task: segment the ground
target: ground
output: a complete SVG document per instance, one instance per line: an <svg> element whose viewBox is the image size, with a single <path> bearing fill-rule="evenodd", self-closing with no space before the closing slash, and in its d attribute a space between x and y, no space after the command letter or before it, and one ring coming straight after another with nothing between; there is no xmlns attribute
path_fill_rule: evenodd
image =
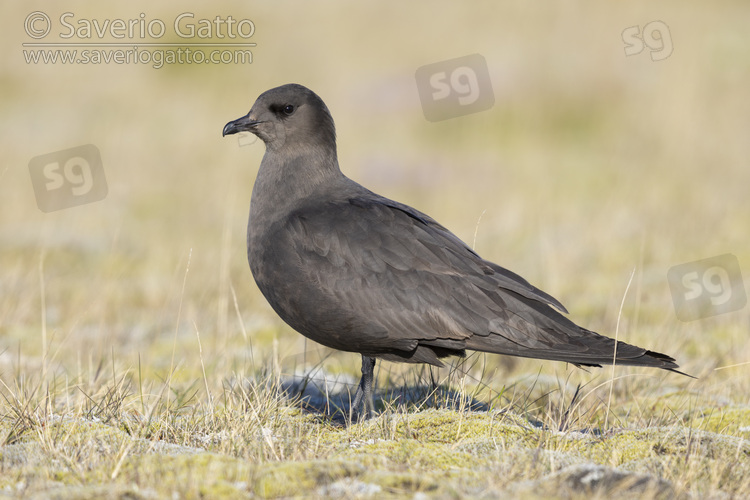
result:
<svg viewBox="0 0 750 500"><path fill-rule="evenodd" d="M136 412L120 412L117 401L108 400L109 415L102 420L104 405L78 417L28 415L0 428L7 437L0 459L2 493L8 497L71 498L282 498L305 497L361 498L406 497L422 494L437 498L520 496L524 498L703 498L744 497L750 490L750 411L730 407L710 414L686 409L652 425L623 426L628 415L610 415L618 424L603 432L597 427L579 427L580 421L541 422L510 409L474 411L467 406L422 409L391 406L371 420L355 423L326 418L319 413L285 405L288 399L266 387L258 400L249 390L227 392L229 406L213 412L177 411L174 417L149 418ZM658 400L640 402L658 406ZM564 418L580 411L574 407Z"/></svg>

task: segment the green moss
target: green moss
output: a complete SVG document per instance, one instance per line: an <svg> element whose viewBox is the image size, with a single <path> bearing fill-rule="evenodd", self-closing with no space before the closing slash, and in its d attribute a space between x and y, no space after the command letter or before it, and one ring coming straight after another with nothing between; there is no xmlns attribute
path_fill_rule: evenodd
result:
<svg viewBox="0 0 750 500"><path fill-rule="evenodd" d="M328 484L347 477L357 476L365 472L365 468L360 464L338 460L323 461L291 462L267 464L257 469L253 488L255 493L265 498L285 497L303 494L311 494L317 487Z"/></svg>
<svg viewBox="0 0 750 500"><path fill-rule="evenodd" d="M623 431L610 436L602 437L577 434L563 434L551 436L547 444L547 448L570 453L576 453L595 463L616 467L634 461L643 460L648 458L676 454L681 452L679 435L675 431L682 428L654 428L641 431Z"/></svg>
<svg viewBox="0 0 750 500"><path fill-rule="evenodd" d="M181 455L168 455L164 454L133 456L125 460L116 480L124 484L147 484L165 494L177 494L182 498L234 498L244 491L244 486L250 479L254 466L248 462L210 453L198 453Z"/></svg>
<svg viewBox="0 0 750 500"><path fill-rule="evenodd" d="M589 459L596 463L617 466L624 462L643 458L650 455L652 444L630 433L619 433L606 438L580 433L554 434L550 433L542 440L545 449L565 453L573 453Z"/></svg>
<svg viewBox="0 0 750 500"><path fill-rule="evenodd" d="M650 475L641 475L589 463L585 463L570 467L567 467L540 479L515 485L512 489L513 493L507 496L519 497L533 499L554 498L577 499L603 498L662 499L675 498L675 494L669 482Z"/></svg>
<svg viewBox="0 0 750 500"><path fill-rule="evenodd" d="M484 413L471 413L467 414L446 410L428 410L414 414L405 415L396 427L397 435L413 439L422 442L431 442L454 443L460 441L482 438L482 439L502 436L503 438L520 439L528 434L513 417L500 416ZM511 419L511 424L499 423L506 418Z"/></svg>
<svg viewBox="0 0 750 500"><path fill-rule="evenodd" d="M134 498L153 496L178 496L182 498L300 497L327 491L326 487L345 479L344 484L372 484L380 487L384 496L411 496L420 492L443 497L497 495L520 484L542 481L572 465L593 464L667 480L677 490L697 494L721 491L740 496L750 490L750 442L730 432L741 432L749 412L741 409L726 409L692 419L692 428L675 421L675 425L629 430L611 431L604 435L578 432L561 433L533 425L513 413L480 413L433 410L412 413L386 412L366 422L343 426L282 406L272 406L269 415L252 418L238 408L218 407L210 420L204 413L158 420L149 431L150 440L138 437L143 432L124 429L122 421L111 426L80 418L64 418L33 425L0 451L0 487L11 492L23 484L25 495L93 497L109 488ZM204 443L212 452L174 443Z"/></svg>
<svg viewBox="0 0 750 500"><path fill-rule="evenodd" d="M405 472L378 471L373 473L369 473L363 476L361 480L371 483L379 485L386 491L394 494L403 493L428 492L437 490L440 486L440 478L432 474Z"/></svg>
<svg viewBox="0 0 750 500"><path fill-rule="evenodd" d="M384 457L394 465L406 467L411 469L446 470L462 468L473 461L469 454L452 450L450 446L418 441L413 439L403 439L395 441L382 441L362 446L357 452L372 456Z"/></svg>
<svg viewBox="0 0 750 500"><path fill-rule="evenodd" d="M750 438L750 408L738 408L726 408L712 409L702 414L695 419L694 427L700 429L721 434L729 434L746 438Z"/></svg>
<svg viewBox="0 0 750 500"><path fill-rule="evenodd" d="M49 484L35 494L28 497L34 500L39 500L52 498L56 500L92 500L105 499L142 500L152 499L157 497L155 491L149 489L142 490L136 486L96 485L81 485L69 486Z"/></svg>

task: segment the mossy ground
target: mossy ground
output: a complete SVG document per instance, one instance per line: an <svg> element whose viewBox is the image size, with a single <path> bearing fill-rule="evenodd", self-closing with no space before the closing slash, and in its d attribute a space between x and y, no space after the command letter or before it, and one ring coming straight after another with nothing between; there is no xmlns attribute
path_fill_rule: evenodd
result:
<svg viewBox="0 0 750 500"><path fill-rule="evenodd" d="M237 442L258 431L252 422L249 430L234 422L231 436L205 440L203 447L176 444L179 439L143 439L118 427L84 419L54 419L37 422L2 448L0 489L6 496L47 496L58 498L112 497L123 498L270 498L326 496L349 498L413 496L417 492L448 499L457 496L488 497L517 494L544 497L574 498L619 495L641 498L708 497L722 492L739 498L750 492L750 441L730 434L700 429L700 418L686 426L656 427L643 430L611 429L605 435L586 429L563 432L532 424L510 412L462 412L450 409L430 409L417 412L386 412L369 421L346 425L318 422L310 429L311 417L297 411L289 412L276 423L276 431L261 429L257 438L268 453L252 456L247 453L255 444ZM283 442L284 430L295 429L294 442Z"/></svg>

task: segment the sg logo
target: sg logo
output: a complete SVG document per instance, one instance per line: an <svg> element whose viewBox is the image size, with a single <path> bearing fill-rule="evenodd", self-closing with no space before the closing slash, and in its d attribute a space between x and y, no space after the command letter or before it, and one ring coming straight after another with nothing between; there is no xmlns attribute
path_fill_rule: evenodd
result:
<svg viewBox="0 0 750 500"><path fill-rule="evenodd" d="M29 169L38 207L44 212L49 212L102 200L106 197L108 190L99 151L93 144L82 146L35 157L29 163Z"/></svg>
<svg viewBox="0 0 750 500"><path fill-rule="evenodd" d="M747 299L738 261L735 255L725 254L719 256L679 265L671 268L668 272L668 278L678 319L688 321L738 310L746 306Z"/></svg>
<svg viewBox="0 0 750 500"><path fill-rule="evenodd" d="M240 147L245 146L251 145L257 142L257 136L249 132L242 132L238 134L238 143Z"/></svg>
<svg viewBox="0 0 750 500"><path fill-rule="evenodd" d="M455 91L457 95L458 101L461 106L466 106L475 103L480 95L477 77L473 69L466 66L462 66L453 70L449 77L444 71L433 74L430 78L430 85L434 90L432 94L432 99L436 101L450 97L451 93Z"/></svg>
<svg viewBox="0 0 750 500"><path fill-rule="evenodd" d="M638 55L644 50L644 46L649 48L652 61L660 61L669 57L673 51L673 46L670 32L668 27L663 21L652 21L644 26L642 33L639 26L633 26L625 29L622 33L622 39L625 44L625 56Z"/></svg>
<svg viewBox="0 0 750 500"><path fill-rule="evenodd" d="M483 56L474 54L454 59L431 64L418 68L415 75L418 90L425 118L430 121L438 121L486 110L494 106L494 95L486 62Z"/></svg>

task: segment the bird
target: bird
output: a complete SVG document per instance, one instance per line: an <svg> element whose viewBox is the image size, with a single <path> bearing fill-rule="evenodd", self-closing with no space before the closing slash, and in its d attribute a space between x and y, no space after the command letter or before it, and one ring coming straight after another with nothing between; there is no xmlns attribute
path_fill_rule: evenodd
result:
<svg viewBox="0 0 750 500"><path fill-rule="evenodd" d="M467 350L566 362L583 368L610 364L653 367L680 373L674 357L618 341L579 326L565 316L569 312L559 301L515 273L485 259L437 221L414 208L375 193L344 175L339 167L334 120L324 101L306 86L290 83L262 92L247 114L224 125L222 136L250 131L264 142L265 150L252 191L247 232L247 254L251 273L261 293L281 319L303 336L330 348L362 355L361 378L351 406L365 420L373 415L373 379L376 360L443 366L442 358L465 355Z"/></svg>

